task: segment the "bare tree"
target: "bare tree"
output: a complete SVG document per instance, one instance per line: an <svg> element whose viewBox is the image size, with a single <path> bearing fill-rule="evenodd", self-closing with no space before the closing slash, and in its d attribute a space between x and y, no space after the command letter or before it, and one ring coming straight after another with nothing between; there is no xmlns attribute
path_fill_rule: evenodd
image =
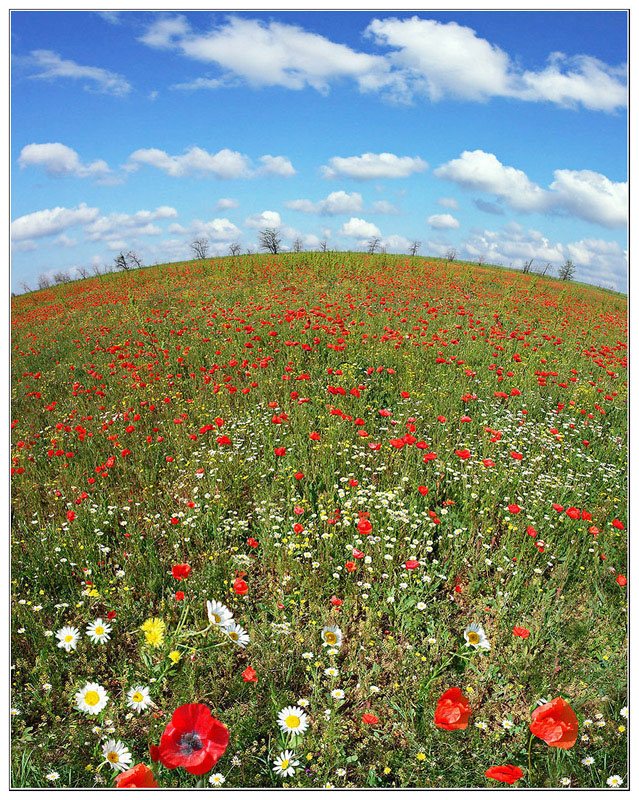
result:
<svg viewBox="0 0 639 800"><path fill-rule="evenodd" d="M480 267L484 262L485 260L485 256L483 255L479 255L477 259L477 263Z"/></svg>
<svg viewBox="0 0 639 800"><path fill-rule="evenodd" d="M48 275L44 274L38 276L37 283L38 289L41 290L46 289L51 287L51 281Z"/></svg>
<svg viewBox="0 0 639 800"><path fill-rule="evenodd" d="M253 255L253 248L249 246L246 249L246 254L249 255Z"/></svg>
<svg viewBox="0 0 639 800"><path fill-rule="evenodd" d="M26 281L21 281L20 285L24 293L30 293L32 290Z"/></svg>
<svg viewBox="0 0 639 800"><path fill-rule="evenodd" d="M573 263L570 259L567 259L563 265L559 267L558 272L558 276L561 280L568 281L573 279L575 272L575 267Z"/></svg>
<svg viewBox="0 0 639 800"><path fill-rule="evenodd" d="M552 269L550 263L551 262L547 262L543 270L540 274L541 276L545 276L548 270L551 269L552 272Z"/></svg>
<svg viewBox="0 0 639 800"><path fill-rule="evenodd" d="M280 252L281 238L279 234L279 230L271 228L266 228L259 232L260 247L268 251L273 254L277 254Z"/></svg>
<svg viewBox="0 0 639 800"><path fill-rule="evenodd" d="M129 251L125 254L122 250L114 259L115 267L120 270L127 271L132 269L142 267L142 259L133 251Z"/></svg>
<svg viewBox="0 0 639 800"><path fill-rule="evenodd" d="M232 243L229 247L229 252L231 256L239 256L241 251L241 247L239 243L235 242L236 243Z"/></svg>
<svg viewBox="0 0 639 800"><path fill-rule="evenodd" d="M121 251L114 259L114 264L117 269L126 271L130 269L130 266L125 254Z"/></svg>
<svg viewBox="0 0 639 800"><path fill-rule="evenodd" d="M457 256L457 252L455 248L451 247L447 251L445 255L446 261L451 262L455 260Z"/></svg>
<svg viewBox="0 0 639 800"><path fill-rule="evenodd" d="M135 251L129 251L127 254L127 258L132 268L140 268L143 264L142 260Z"/></svg>
<svg viewBox="0 0 639 800"><path fill-rule="evenodd" d="M101 268L100 264L96 263L92 265L92 271L95 276L99 276L101 273Z"/></svg>
<svg viewBox="0 0 639 800"><path fill-rule="evenodd" d="M292 244L293 252L294 252L298 253L302 251L303 247L303 243L301 238L300 237L296 237Z"/></svg>
<svg viewBox="0 0 639 800"><path fill-rule="evenodd" d="M53 280L56 285L65 284L71 281L70 275L63 271L58 271L53 274Z"/></svg>
<svg viewBox="0 0 639 800"><path fill-rule="evenodd" d="M81 279L85 279L89 276L89 272L87 268L85 267L76 267L77 271L80 276Z"/></svg>
<svg viewBox="0 0 639 800"><path fill-rule="evenodd" d="M376 251L381 241L379 237L373 236L368 240L367 247L367 254L374 254Z"/></svg>
<svg viewBox="0 0 639 800"><path fill-rule="evenodd" d="M524 263L523 269L523 273L526 274L530 272L534 259L532 257L531 259L525 262Z"/></svg>
<svg viewBox="0 0 639 800"><path fill-rule="evenodd" d="M326 252L327 250L327 242L326 240L322 240L319 244L320 253L321 252Z"/></svg>
<svg viewBox="0 0 639 800"><path fill-rule="evenodd" d="M190 246L194 254L196 259L205 259L208 257L209 247L209 239L202 237L196 239L192 242Z"/></svg>
<svg viewBox="0 0 639 800"><path fill-rule="evenodd" d="M416 256L416 255L419 250L421 246L421 242L416 240L414 240L411 244L410 248L409 249L409 254L412 256Z"/></svg>

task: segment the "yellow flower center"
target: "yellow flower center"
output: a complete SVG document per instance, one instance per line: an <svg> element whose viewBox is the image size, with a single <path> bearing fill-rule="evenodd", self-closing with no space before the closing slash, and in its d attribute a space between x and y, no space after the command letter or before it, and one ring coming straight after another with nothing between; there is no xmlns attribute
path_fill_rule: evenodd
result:
<svg viewBox="0 0 639 800"><path fill-rule="evenodd" d="M220 624L221 620L221 615L217 614L218 613L213 613L212 615L214 623L216 624Z"/></svg>
<svg viewBox="0 0 639 800"><path fill-rule="evenodd" d="M237 641L239 638L239 636L237 632L235 631L230 631L228 635L233 641Z"/></svg>
<svg viewBox="0 0 639 800"><path fill-rule="evenodd" d="M65 642L69 643L73 641L73 635L69 634L68 633L65 637Z"/></svg>
<svg viewBox="0 0 639 800"><path fill-rule="evenodd" d="M335 645L337 641L337 637L335 633L330 631L327 631L324 636L325 642L331 645Z"/></svg>
<svg viewBox="0 0 639 800"><path fill-rule="evenodd" d="M291 714L286 717L285 721L286 727L295 729L299 727L300 723L300 719L297 715Z"/></svg>
<svg viewBox="0 0 639 800"><path fill-rule="evenodd" d="M144 698L142 693L140 692L135 692L132 697L133 702L138 703L142 702Z"/></svg>
<svg viewBox="0 0 639 800"><path fill-rule="evenodd" d="M288 769L290 761L289 759L283 759L281 763L281 769L284 770Z"/></svg>
<svg viewBox="0 0 639 800"><path fill-rule="evenodd" d="M118 753L114 751L110 751L107 756L107 760L111 762L112 763L118 763L120 760Z"/></svg>
<svg viewBox="0 0 639 800"><path fill-rule="evenodd" d="M103 626L96 626L94 630L94 633L99 636L103 635L105 632L105 630Z"/></svg>
<svg viewBox="0 0 639 800"><path fill-rule="evenodd" d="M467 639L469 644L475 645L479 643L480 639L480 637L478 633L474 631L471 631L467 633Z"/></svg>
<svg viewBox="0 0 639 800"><path fill-rule="evenodd" d="M100 700L99 693L93 690L91 690L85 693L84 699L85 703L89 706L94 706L98 704Z"/></svg>

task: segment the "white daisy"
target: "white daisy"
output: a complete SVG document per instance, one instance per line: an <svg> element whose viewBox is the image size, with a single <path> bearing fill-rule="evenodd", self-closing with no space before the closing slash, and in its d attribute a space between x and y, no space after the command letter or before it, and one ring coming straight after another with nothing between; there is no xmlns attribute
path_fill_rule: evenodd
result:
<svg viewBox="0 0 639 800"><path fill-rule="evenodd" d="M225 778L223 774L219 773L215 773L209 777L208 782L212 785L218 787L225 783Z"/></svg>
<svg viewBox="0 0 639 800"><path fill-rule="evenodd" d="M132 760L132 756L126 745L122 742L111 739L103 744L102 748L102 752L105 759L116 772L125 771L131 764Z"/></svg>
<svg viewBox="0 0 639 800"><path fill-rule="evenodd" d="M324 645L333 648L339 648L342 643L342 634L341 629L337 626L327 626L322 629L321 634L322 640Z"/></svg>
<svg viewBox="0 0 639 800"><path fill-rule="evenodd" d="M147 709L152 703L150 696L150 691L148 687L142 686L134 686L127 693L127 706L139 713Z"/></svg>
<svg viewBox="0 0 639 800"><path fill-rule="evenodd" d="M331 691L331 697L336 700L340 700L344 699L345 695L344 691L340 689L335 689Z"/></svg>
<svg viewBox="0 0 639 800"><path fill-rule="evenodd" d="M299 706L288 706L281 710L278 715L278 725L284 733L300 734L304 733L308 727L307 715Z"/></svg>
<svg viewBox="0 0 639 800"><path fill-rule="evenodd" d="M607 785L611 787L616 788L620 787L623 783L623 778L618 775L611 775L607 780Z"/></svg>
<svg viewBox="0 0 639 800"><path fill-rule="evenodd" d="M581 764L585 766L590 766L595 763L594 762L594 758L591 756L587 756L589 757L586 757L581 760Z"/></svg>
<svg viewBox="0 0 639 800"><path fill-rule="evenodd" d="M108 696L106 690L100 684L89 682L75 695L76 709L83 712L91 715L95 715L101 712L105 707L108 701Z"/></svg>
<svg viewBox="0 0 639 800"><path fill-rule="evenodd" d="M337 668L333 667L329 667L324 670L324 674L327 676L332 677L336 677L339 675L339 671Z"/></svg>
<svg viewBox="0 0 639 800"><path fill-rule="evenodd" d="M50 781L54 781L58 779L59 779L60 776L58 772L54 771L52 771L45 776L46 779Z"/></svg>
<svg viewBox="0 0 639 800"><path fill-rule="evenodd" d="M79 630L76 627L66 626L56 632L56 637L58 640L58 646L68 652L76 649L78 640L80 636Z"/></svg>
<svg viewBox="0 0 639 800"><path fill-rule="evenodd" d="M87 626L86 633L93 643L99 644L106 643L110 638L109 634L111 630L111 626L100 618L98 618Z"/></svg>
<svg viewBox="0 0 639 800"><path fill-rule="evenodd" d="M279 755L273 762L274 765L273 770L276 774L286 777L294 775L295 771L295 767L299 766L299 762L294 752L286 750L279 754Z"/></svg>
<svg viewBox="0 0 639 800"><path fill-rule="evenodd" d="M621 716L627 719L628 717L628 709L627 707L623 707L619 712Z"/></svg>
<svg viewBox="0 0 639 800"><path fill-rule="evenodd" d="M207 601L207 610L208 618L210 623L223 628L227 626L234 621L233 614L225 605L217 601Z"/></svg>
<svg viewBox="0 0 639 800"><path fill-rule="evenodd" d="M472 623L464 630L463 634L467 644L467 646L471 646L480 649L490 650L490 644L487 638L484 630L482 626L476 623Z"/></svg>
<svg viewBox="0 0 639 800"><path fill-rule="evenodd" d="M239 625L234 622L232 622L224 628L224 630L230 639L241 648L245 648L250 640L249 634Z"/></svg>

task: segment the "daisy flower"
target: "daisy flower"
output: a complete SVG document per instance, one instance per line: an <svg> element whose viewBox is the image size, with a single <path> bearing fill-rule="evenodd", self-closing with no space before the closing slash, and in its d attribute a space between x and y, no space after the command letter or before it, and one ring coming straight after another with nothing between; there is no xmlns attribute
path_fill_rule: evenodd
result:
<svg viewBox="0 0 639 800"><path fill-rule="evenodd" d="M298 706L288 706L281 710L278 715L278 724L282 731L293 734L303 734L308 728L307 714Z"/></svg>
<svg viewBox="0 0 639 800"><path fill-rule="evenodd" d="M273 771L277 774L283 777L293 776L295 772L295 767L299 766L299 762L296 758L296 753L285 749L273 762L274 766Z"/></svg>
<svg viewBox="0 0 639 800"><path fill-rule="evenodd" d="M595 763L594 762L594 758L591 756L587 756L589 757L586 757L581 760L581 764L585 766L590 766Z"/></svg>
<svg viewBox="0 0 639 800"><path fill-rule="evenodd" d="M615 788L620 787L623 783L623 778L618 775L613 775L608 778L606 782L608 786Z"/></svg>
<svg viewBox="0 0 639 800"><path fill-rule="evenodd" d="M628 718L628 709L627 707L623 707L619 712L622 717L627 718Z"/></svg>
<svg viewBox="0 0 639 800"><path fill-rule="evenodd" d="M327 626L322 629L321 634L322 640L324 645L330 647L340 647L342 643L342 634L341 629L337 626Z"/></svg>
<svg viewBox="0 0 639 800"><path fill-rule="evenodd" d="M127 706L139 713L147 709L152 703L150 696L150 691L148 687L142 686L135 686L130 689L127 694Z"/></svg>
<svg viewBox="0 0 639 800"><path fill-rule="evenodd" d="M464 630L463 634L466 641L467 645L480 649L490 650L490 644L487 638L484 630L482 626L476 623L472 623Z"/></svg>
<svg viewBox="0 0 639 800"><path fill-rule="evenodd" d="M331 691L331 697L336 700L340 700L344 699L345 695L344 691L340 689L335 689Z"/></svg>
<svg viewBox="0 0 639 800"><path fill-rule="evenodd" d="M224 629L229 638L241 648L245 648L250 640L249 634L239 625L234 622L230 622Z"/></svg>
<svg viewBox="0 0 639 800"><path fill-rule="evenodd" d="M106 762L108 762L114 771L119 772L128 769L132 761L132 756L125 744L118 740L110 739L103 744L102 748L102 752Z"/></svg>
<svg viewBox="0 0 639 800"><path fill-rule="evenodd" d="M225 778L223 774L219 773L215 773L209 777L208 782L212 785L218 787L225 783Z"/></svg>
<svg viewBox="0 0 639 800"><path fill-rule="evenodd" d="M58 779L59 779L60 775L57 771L52 771L45 776L46 779L50 781L54 781Z"/></svg>
<svg viewBox="0 0 639 800"><path fill-rule="evenodd" d="M63 649L67 652L69 652L76 649L78 640L80 636L79 630L76 627L66 626L56 632L56 637L59 641L57 646Z"/></svg>
<svg viewBox="0 0 639 800"><path fill-rule="evenodd" d="M106 690L100 684L89 682L79 691L75 695L76 709L80 711L91 715L95 715L101 712L105 707L108 701L108 696Z"/></svg>
<svg viewBox="0 0 639 800"><path fill-rule="evenodd" d="M324 674L327 676L332 677L336 677L339 675L339 671L337 668L333 667L329 667L324 670Z"/></svg>
<svg viewBox="0 0 639 800"><path fill-rule="evenodd" d="M100 618L98 618L87 626L86 633L93 643L98 644L106 643L110 638L109 634L111 630L111 626Z"/></svg>
<svg viewBox="0 0 639 800"><path fill-rule="evenodd" d="M217 601L211 601L207 600L207 610L208 618L210 623L220 627L226 627L234 621L233 614L225 605Z"/></svg>

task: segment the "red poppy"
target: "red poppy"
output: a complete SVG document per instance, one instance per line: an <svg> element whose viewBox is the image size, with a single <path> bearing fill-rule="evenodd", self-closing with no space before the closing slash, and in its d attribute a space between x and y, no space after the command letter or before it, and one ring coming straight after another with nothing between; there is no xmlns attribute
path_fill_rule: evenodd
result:
<svg viewBox="0 0 639 800"><path fill-rule="evenodd" d="M358 523L358 530L361 535L367 535L371 533L373 528L371 522L366 519L360 519Z"/></svg>
<svg viewBox="0 0 639 800"><path fill-rule="evenodd" d="M462 449L460 450L456 450L455 452L458 457L463 460L470 458L471 454L469 450L467 449Z"/></svg>
<svg viewBox="0 0 639 800"><path fill-rule="evenodd" d="M252 537L248 537L246 544L253 548L257 548L259 545L259 541Z"/></svg>
<svg viewBox="0 0 639 800"><path fill-rule="evenodd" d="M513 629L513 635L521 638L526 639L530 636L530 632L526 627L515 626Z"/></svg>
<svg viewBox="0 0 639 800"><path fill-rule="evenodd" d="M362 721L366 724L370 725L374 725L379 723L379 718L375 715L371 713L362 713Z"/></svg>
<svg viewBox="0 0 639 800"><path fill-rule="evenodd" d="M242 677L244 682L258 683L258 677L256 672L250 665L242 673Z"/></svg>
<svg viewBox="0 0 639 800"><path fill-rule="evenodd" d="M184 592L182 591L177 591L175 594L175 599L180 602L184 600L185 596Z"/></svg>
<svg viewBox="0 0 639 800"><path fill-rule="evenodd" d="M159 788L159 785L155 779L152 770L146 765L142 763L138 763L133 767L119 774L115 779L115 784L116 788L126 788L130 789L141 788Z"/></svg>
<svg viewBox="0 0 639 800"><path fill-rule="evenodd" d="M246 595L248 592L248 584L241 578L237 578L233 584L233 590L236 594L241 595Z"/></svg>
<svg viewBox="0 0 639 800"><path fill-rule="evenodd" d="M487 468L495 467L495 463L492 459L486 458L482 460L483 465Z"/></svg>
<svg viewBox="0 0 639 800"><path fill-rule="evenodd" d="M274 454L279 457L284 456L286 453L286 448L284 447L278 447L274 448Z"/></svg>
<svg viewBox="0 0 639 800"><path fill-rule="evenodd" d="M612 522L612 526L619 530L624 530L624 526L623 523L619 520L615 518Z"/></svg>
<svg viewBox="0 0 639 800"><path fill-rule="evenodd" d="M575 520L576 520L580 518L581 514L580 510L574 507L570 507L566 509L566 514L570 519Z"/></svg>
<svg viewBox="0 0 639 800"><path fill-rule="evenodd" d="M188 578L191 571L191 567L187 564L177 564L172 567L172 574L173 578L179 581Z"/></svg>
<svg viewBox="0 0 639 800"><path fill-rule="evenodd" d="M335 607L341 607L343 604L343 600L339 598L334 595L330 599L330 603Z"/></svg>
<svg viewBox="0 0 639 800"><path fill-rule="evenodd" d="M573 747L576 741L578 732L578 720L570 705L560 696L535 709L532 714L532 720L530 727L531 733L546 742L549 746L567 749Z"/></svg>
<svg viewBox="0 0 639 800"><path fill-rule="evenodd" d="M509 513L513 514L517 514L521 512L521 507L516 504L510 504L509 503L508 508Z"/></svg>
<svg viewBox="0 0 639 800"><path fill-rule="evenodd" d="M446 730L466 729L471 712L468 700L462 693L459 688L454 687L443 693L439 699L435 710L434 719L435 725L439 728Z"/></svg>
<svg viewBox="0 0 639 800"><path fill-rule="evenodd" d="M66 516L68 521L71 522L75 520L76 516L75 512L71 511L66 511Z"/></svg>
<svg viewBox="0 0 639 800"><path fill-rule="evenodd" d="M485 772L485 776L494 780L512 785L523 776L523 772L519 767L512 765L503 765L501 766L495 766L491 767Z"/></svg>
<svg viewBox="0 0 639 800"><path fill-rule="evenodd" d="M618 574L615 579L619 586L623 587L627 585L627 579L624 575L620 574Z"/></svg>
<svg viewBox="0 0 639 800"><path fill-rule="evenodd" d="M162 764L170 770L181 766L188 772L195 775L201 775L211 770L226 750L229 739L229 733L226 726L213 717L208 707L203 704L196 703L182 705L173 712L172 718L163 732L158 749L155 753Z"/></svg>
<svg viewBox="0 0 639 800"><path fill-rule="evenodd" d="M405 568L408 570L412 570L416 569L419 565L419 561L412 559L410 559L405 562Z"/></svg>
<svg viewBox="0 0 639 800"><path fill-rule="evenodd" d="M418 488L419 493L425 496L427 493L428 495L429 490L426 486L420 485Z"/></svg>
<svg viewBox="0 0 639 800"><path fill-rule="evenodd" d="M347 561L345 564L345 569L350 573L352 573L356 568L356 563L352 561Z"/></svg>

